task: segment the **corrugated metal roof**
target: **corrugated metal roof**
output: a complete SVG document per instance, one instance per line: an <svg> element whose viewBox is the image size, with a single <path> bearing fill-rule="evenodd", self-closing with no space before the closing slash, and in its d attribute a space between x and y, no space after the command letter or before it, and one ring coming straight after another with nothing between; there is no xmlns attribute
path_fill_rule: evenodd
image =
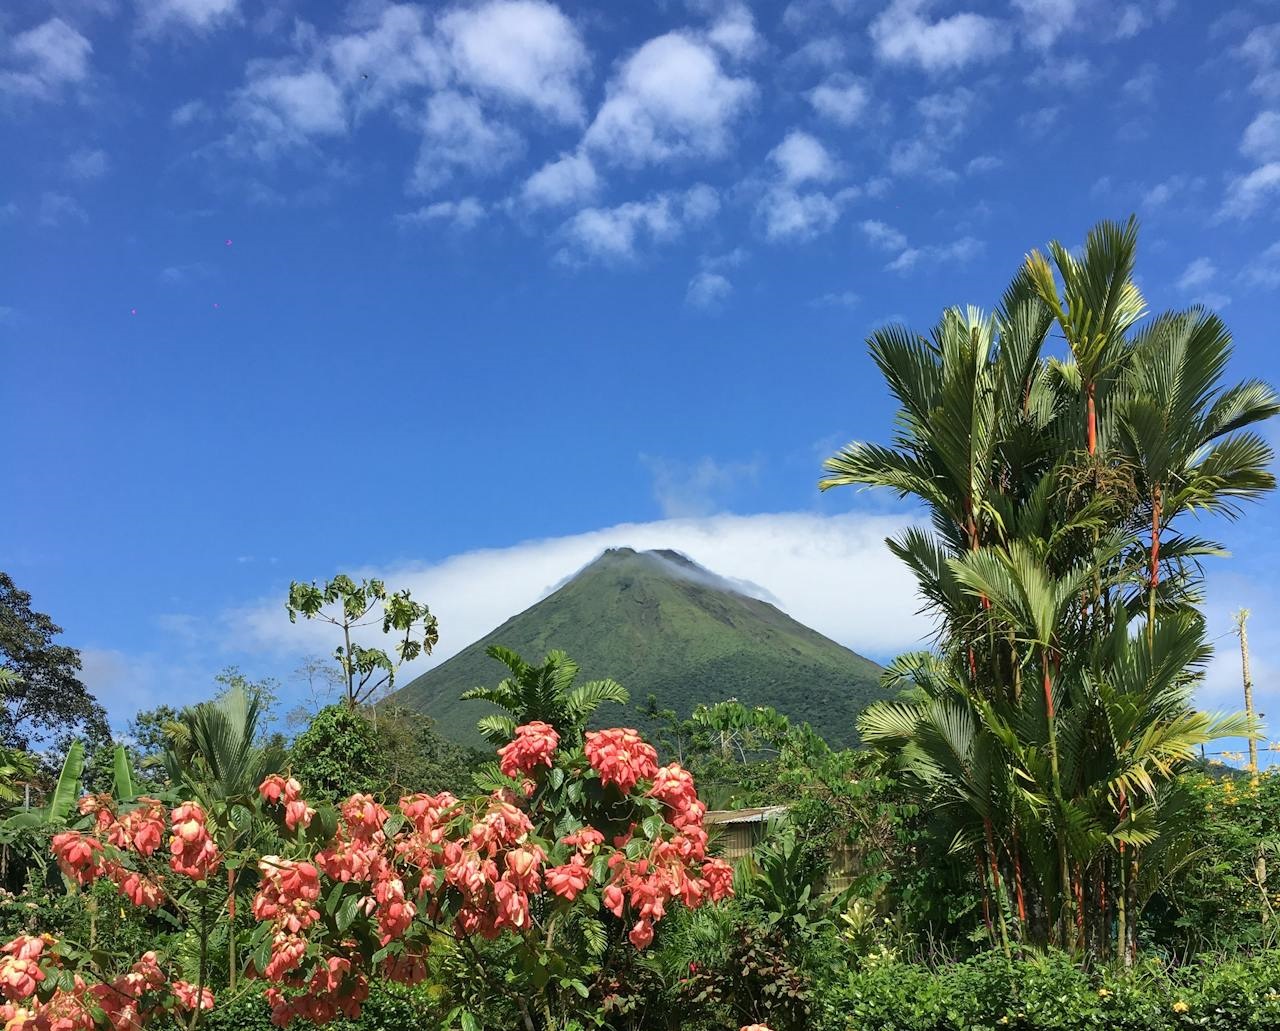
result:
<svg viewBox="0 0 1280 1031"><path fill-rule="evenodd" d="M710 810L705 815L704 822L709 824L724 825L747 823L761 823L786 812L788 807L783 805L764 807L746 808L735 810Z"/></svg>

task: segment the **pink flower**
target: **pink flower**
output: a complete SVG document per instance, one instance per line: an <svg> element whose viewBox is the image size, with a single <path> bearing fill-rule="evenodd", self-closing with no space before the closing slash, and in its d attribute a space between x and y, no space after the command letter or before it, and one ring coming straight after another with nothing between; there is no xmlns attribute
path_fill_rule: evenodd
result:
<svg viewBox="0 0 1280 1031"><path fill-rule="evenodd" d="M179 1003L183 1008L189 1011L195 1010L197 1006L201 1010L212 1010L214 1006L214 994L207 986L201 989L197 1003L197 992L196 987L188 982L180 980L174 982L172 986L173 992Z"/></svg>
<svg viewBox="0 0 1280 1031"><path fill-rule="evenodd" d="M104 872L103 859L104 851L102 843L77 831L66 831L52 836L51 849L62 872L82 886L92 883Z"/></svg>
<svg viewBox="0 0 1280 1031"><path fill-rule="evenodd" d="M545 722L534 721L516 728L516 737L508 744L498 750L501 769L504 775L513 778L523 773L531 773L539 765L549 767L553 766L553 757L559 743L559 736L555 729Z"/></svg>
<svg viewBox="0 0 1280 1031"><path fill-rule="evenodd" d="M656 750L642 739L633 728L616 728L608 730L587 733L585 737L585 752L591 766L599 773L602 784L615 783L624 794L630 792L639 780L652 778L658 771Z"/></svg>
<svg viewBox="0 0 1280 1031"><path fill-rule="evenodd" d="M546 870L544 877L547 887L557 895L571 902L583 891L591 879L591 872L580 855L574 854L569 863Z"/></svg>

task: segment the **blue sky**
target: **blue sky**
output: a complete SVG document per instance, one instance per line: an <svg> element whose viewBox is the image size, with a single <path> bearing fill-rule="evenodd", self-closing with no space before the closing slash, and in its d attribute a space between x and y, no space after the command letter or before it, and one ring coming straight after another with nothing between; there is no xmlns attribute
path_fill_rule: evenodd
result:
<svg viewBox="0 0 1280 1031"><path fill-rule="evenodd" d="M731 0L587 5L508 0L456 5L310 4L277 0L17 0L0 12L0 111L8 159L0 167L0 376L7 419L0 561L86 652L86 676L120 721L139 705L198 697L224 662L285 676L299 655L327 644L288 624L281 607L288 581L368 569L420 589L441 619L443 656L467 644L611 542L680 546L719 572L757 581L791 611L860 651L884 658L919 633L905 582L878 542L906 514L868 496L816 494L819 460L844 439L886 436L891 409L862 344L867 331L890 318L928 327L947 303L992 304L1025 252L1053 237L1075 243L1094 220L1137 212L1143 224L1140 279L1153 309L1203 302L1221 309L1237 336L1236 374L1278 378L1273 314L1280 276L1280 4L1061 0L808 0L751 6ZM1231 608L1251 604L1262 696L1280 659L1273 580L1275 503L1221 532L1238 554L1211 577L1211 628L1225 633ZM1232 700L1230 639L1207 693Z"/></svg>

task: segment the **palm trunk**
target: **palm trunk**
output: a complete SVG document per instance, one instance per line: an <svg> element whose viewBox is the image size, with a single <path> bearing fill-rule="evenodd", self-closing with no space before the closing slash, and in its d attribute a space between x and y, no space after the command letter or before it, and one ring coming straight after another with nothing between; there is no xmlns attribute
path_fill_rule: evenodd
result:
<svg viewBox="0 0 1280 1031"><path fill-rule="evenodd" d="M1159 579L1159 556L1162 514L1162 487L1157 483L1153 488L1152 501L1152 516L1149 579L1148 622L1147 627L1149 650L1154 650L1154 634L1156 618L1157 594Z"/></svg>
<svg viewBox="0 0 1280 1031"><path fill-rule="evenodd" d="M1046 709L1050 766L1055 807L1061 807L1062 793L1056 731L1056 716L1053 699L1053 685L1050 670L1050 660L1048 648L1042 648L1043 687ZM1062 915L1067 916L1074 907L1075 900L1065 838L1059 820L1054 820L1060 871ZM1060 938L1063 945L1067 943L1070 923L1067 919L1060 919Z"/></svg>
<svg viewBox="0 0 1280 1031"><path fill-rule="evenodd" d="M1097 439L1096 394L1096 384L1091 381L1085 385L1086 403L1086 440L1088 453L1091 457L1096 455Z"/></svg>
<svg viewBox="0 0 1280 1031"><path fill-rule="evenodd" d="M236 901L235 894L236 872L233 868L227 870L228 900L227 904L229 921L228 932L228 990L234 992L236 987L237 979L236 914Z"/></svg>

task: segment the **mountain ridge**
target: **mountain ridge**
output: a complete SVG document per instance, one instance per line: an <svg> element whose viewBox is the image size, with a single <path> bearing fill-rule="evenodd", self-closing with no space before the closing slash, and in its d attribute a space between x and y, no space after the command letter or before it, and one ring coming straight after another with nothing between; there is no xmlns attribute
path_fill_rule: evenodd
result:
<svg viewBox="0 0 1280 1031"><path fill-rule="evenodd" d="M769 593L756 585L720 576L672 548L643 551L622 547L608 549L535 603L444 662L412 680L392 696L395 702L433 715L443 732L461 741L478 742L474 722L492 709L484 702L459 700L462 691L498 683L506 669L483 653L492 643L518 651L527 661L538 662L553 648L565 651L580 664L582 681L612 677L628 689L633 702L624 710L608 705L598 714L601 721L648 727L639 710L651 693L661 706L687 716L694 706L734 697L748 706L769 705L797 720L807 720L835 746L856 742L855 715L878 695L879 666L802 624L754 592Z"/></svg>

